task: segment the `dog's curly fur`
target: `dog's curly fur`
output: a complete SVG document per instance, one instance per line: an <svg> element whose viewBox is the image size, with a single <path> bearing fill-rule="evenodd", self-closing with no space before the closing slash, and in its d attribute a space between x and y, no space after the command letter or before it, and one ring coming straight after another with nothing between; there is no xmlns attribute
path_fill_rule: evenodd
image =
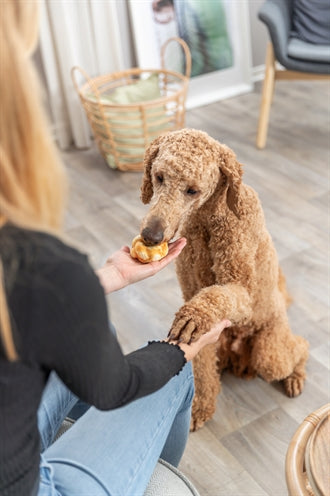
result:
<svg viewBox="0 0 330 496"><path fill-rule="evenodd" d="M172 338L190 342L209 330L213 324L224 318L230 319L233 325L222 333L218 343L204 348L194 360L195 387L196 391L193 405L192 429L196 430L212 417L220 387L219 372L227 368L237 376L249 378L259 374L265 381L283 380L286 394L291 397L301 394L305 378L305 365L308 355L308 342L301 337L293 335L289 327L286 309L289 299L286 289L285 280L278 263L277 255L271 238L266 228L263 211L256 192L250 187L242 183L242 167L232 150L200 131L192 129L185 129L161 135L154 140L146 151L144 176L141 188L141 198L144 203L151 203L150 208L141 225L141 236L147 244L156 244L162 241L169 241L178 233L187 238L187 244L175 263L185 303L176 314L170 332Z"/></svg>

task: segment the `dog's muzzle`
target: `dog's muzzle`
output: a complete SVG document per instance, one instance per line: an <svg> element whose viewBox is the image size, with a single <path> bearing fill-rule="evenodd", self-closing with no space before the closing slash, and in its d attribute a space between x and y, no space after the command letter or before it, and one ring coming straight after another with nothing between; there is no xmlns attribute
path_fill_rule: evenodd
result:
<svg viewBox="0 0 330 496"><path fill-rule="evenodd" d="M151 246L159 244L163 241L164 233L164 231L161 220L158 218L152 218L148 223L146 227L141 231L141 236L143 240L143 241L147 246Z"/></svg>

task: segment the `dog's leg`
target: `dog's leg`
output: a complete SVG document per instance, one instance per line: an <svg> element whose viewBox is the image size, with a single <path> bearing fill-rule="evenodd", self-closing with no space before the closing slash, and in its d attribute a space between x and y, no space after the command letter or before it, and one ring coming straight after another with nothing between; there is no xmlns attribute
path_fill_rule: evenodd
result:
<svg viewBox="0 0 330 496"><path fill-rule="evenodd" d="M228 319L234 324L239 324L243 325L251 319L252 312L249 293L243 286L233 283L222 285L215 285L204 288L197 293L194 297L183 305L176 314L168 336L172 339L178 339L182 342L189 343L196 340L202 335L209 331L214 324L224 319Z"/></svg>
<svg viewBox="0 0 330 496"><path fill-rule="evenodd" d="M258 333L255 339L251 356L251 363L255 370L267 382L283 380L285 392L290 397L294 397L298 395L302 392L306 375L305 370L305 366L308 356L308 342L303 338L299 336L293 335L287 322L278 321Z"/></svg>
<svg viewBox="0 0 330 496"><path fill-rule="evenodd" d="M217 396L220 391L220 378L217 366L217 361L216 345L210 345L205 347L204 347L194 359L193 362L195 386L195 394L192 409L191 430L195 431L202 427L207 420L211 419L215 411Z"/></svg>

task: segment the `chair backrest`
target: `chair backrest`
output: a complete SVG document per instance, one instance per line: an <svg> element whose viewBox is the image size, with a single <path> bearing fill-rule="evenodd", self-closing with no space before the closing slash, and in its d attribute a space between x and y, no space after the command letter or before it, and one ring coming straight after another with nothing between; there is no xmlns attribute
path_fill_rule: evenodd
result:
<svg viewBox="0 0 330 496"><path fill-rule="evenodd" d="M306 59L302 58L298 59L288 54L288 45L296 28L293 24L293 16L297 26L301 26L302 21L299 16L303 16L299 10L300 3L292 0L266 0L259 10L258 15L259 19L264 22L269 32L275 55L277 61L288 70L317 74L329 74L329 63L321 58L317 57L318 44L310 44L313 48L316 54L315 60ZM313 23L317 26L318 21L327 28L325 31L329 31L327 24L328 15L330 24L330 5L327 4L328 0L320 0L321 3L308 0L300 0L305 10L301 10L310 21L310 30L317 30ZM299 47L301 54L304 47ZM308 31L308 21L305 29ZM306 40L309 36L305 33ZM324 8L324 20L322 16Z"/></svg>
<svg viewBox="0 0 330 496"><path fill-rule="evenodd" d="M290 36L298 39L304 42L312 44L317 46L322 45L330 46L330 5L329 0L319 0L315 1L307 0L295 0L293 5L292 20L292 26Z"/></svg>

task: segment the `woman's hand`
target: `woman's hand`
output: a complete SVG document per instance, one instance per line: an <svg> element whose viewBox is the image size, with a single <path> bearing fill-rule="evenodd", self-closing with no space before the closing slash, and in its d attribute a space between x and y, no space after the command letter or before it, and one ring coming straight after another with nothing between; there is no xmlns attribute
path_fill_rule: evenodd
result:
<svg viewBox="0 0 330 496"><path fill-rule="evenodd" d="M144 264L135 259L130 256L130 250L128 246L123 247L108 258L104 266L96 271L102 285L106 294L119 289L123 288L128 285L132 284L154 275L164 268L178 256L186 244L186 238L181 238L176 241L169 244L169 250L168 255L159 261L152 262Z"/></svg>
<svg viewBox="0 0 330 496"><path fill-rule="evenodd" d="M231 326L231 322L228 320L224 320L212 326L211 330L204 334L197 340L190 344L180 343L180 342L168 339L166 341L173 344L177 344L181 348L185 355L186 360L189 361L193 359L204 346L211 344L216 343L224 329Z"/></svg>

